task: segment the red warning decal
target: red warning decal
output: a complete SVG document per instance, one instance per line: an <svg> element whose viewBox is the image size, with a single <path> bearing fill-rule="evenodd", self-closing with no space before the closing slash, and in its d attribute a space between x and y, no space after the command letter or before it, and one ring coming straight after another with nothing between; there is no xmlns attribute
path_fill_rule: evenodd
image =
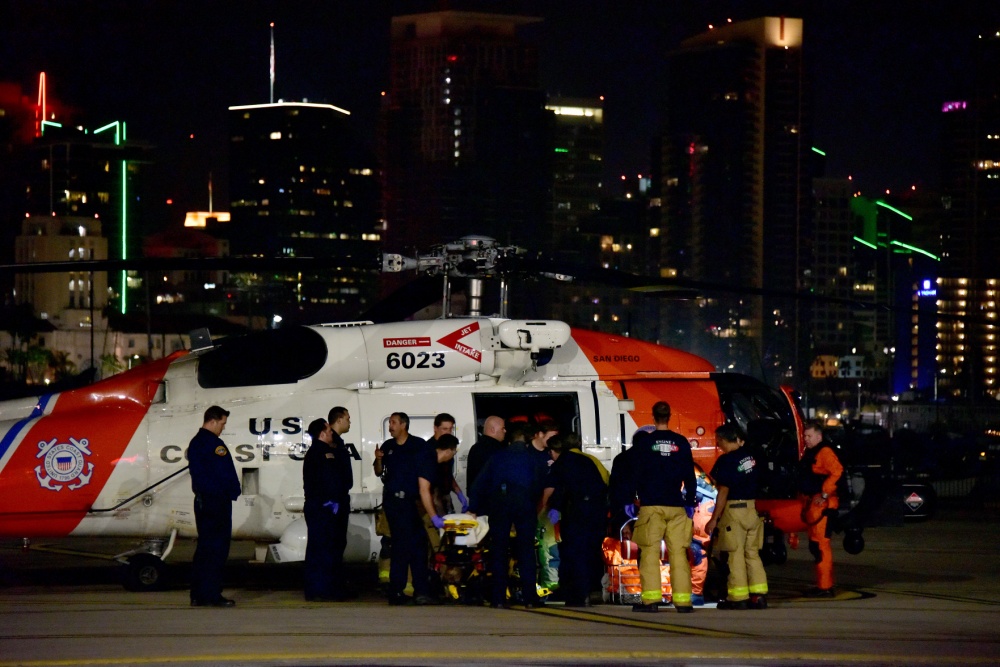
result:
<svg viewBox="0 0 1000 667"><path fill-rule="evenodd" d="M412 337L408 338L383 338L383 346L387 348L394 347L426 347L431 345L430 337Z"/></svg>
<svg viewBox="0 0 1000 667"><path fill-rule="evenodd" d="M459 341L471 334L478 331L480 327L478 322L474 322L455 331L437 340L437 342L462 354L478 362L483 358L480 350L464 344Z"/></svg>

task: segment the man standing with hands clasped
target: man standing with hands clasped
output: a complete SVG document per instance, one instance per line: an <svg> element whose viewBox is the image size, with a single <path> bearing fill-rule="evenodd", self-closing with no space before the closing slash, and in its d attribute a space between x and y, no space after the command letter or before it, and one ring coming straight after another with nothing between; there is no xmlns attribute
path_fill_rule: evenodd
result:
<svg viewBox="0 0 1000 667"><path fill-rule="evenodd" d="M693 508L697 505L695 471L690 445L685 437L667 428L672 413L668 403L661 401L655 404L652 411L656 430L648 434L636 433L629 468L635 493L640 505L632 537L640 548L640 575L642 590L642 603L633 605L633 612L656 612L662 597L660 566L660 542L665 539L667 544L673 605L679 613L693 612L692 599L691 569L688 557L693 531Z"/></svg>
<svg viewBox="0 0 1000 667"><path fill-rule="evenodd" d="M341 436L350 429L350 414L346 408L338 406L329 411L330 421L319 419L312 421L307 430L313 441L303 461L303 485L305 497L304 513L307 525L308 536L305 561L305 597L307 601L336 601L350 599L354 596L344 583L343 556L347 540L347 530L350 511L350 490L353 485L352 457Z"/></svg>
<svg viewBox="0 0 1000 667"><path fill-rule="evenodd" d="M196 550L193 558L190 597L192 606L232 607L236 602L222 596L223 570L229 554L232 525L232 503L241 495L241 486L231 454L220 436L226 425L230 413L219 406L212 405L205 412L202 426L191 441L187 451L194 501L194 511L198 536Z"/></svg>
<svg viewBox="0 0 1000 667"><path fill-rule="evenodd" d="M803 435L805 450L800 461L799 480L802 508L801 517L808 527L809 549L816 562L817 586L806 591L808 597L834 597L833 561L832 546L828 529L830 512L835 514L839 506L837 491L838 482L843 473L843 467L833 449L824 439L822 429L818 423L812 422L806 424Z"/></svg>

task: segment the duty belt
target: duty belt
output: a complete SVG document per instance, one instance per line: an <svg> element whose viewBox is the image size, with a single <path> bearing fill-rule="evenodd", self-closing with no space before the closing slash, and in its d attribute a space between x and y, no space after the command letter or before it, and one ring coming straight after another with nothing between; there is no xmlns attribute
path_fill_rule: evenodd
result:
<svg viewBox="0 0 1000 667"><path fill-rule="evenodd" d="M748 501L741 501L739 502L728 502L726 507L733 508L744 508L748 507Z"/></svg>

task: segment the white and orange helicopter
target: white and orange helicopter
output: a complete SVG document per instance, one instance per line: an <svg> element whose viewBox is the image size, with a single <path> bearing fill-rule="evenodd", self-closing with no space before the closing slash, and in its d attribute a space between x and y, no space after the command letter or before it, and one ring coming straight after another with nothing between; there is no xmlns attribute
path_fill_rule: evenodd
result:
<svg viewBox="0 0 1000 667"><path fill-rule="evenodd" d="M652 423L652 404L665 399L673 408L672 428L690 439L696 464L707 472L717 457L714 428L729 420L741 424L765 459L767 499L757 506L769 515L769 560L782 562L785 550L782 534L803 531L793 488L783 473L794 468L802 449L802 420L791 388L774 389L748 376L717 372L708 361L686 352L620 336L573 329L559 321L474 317L376 324L368 321L282 328L214 341L207 337L185 350L79 389L0 403L0 537L25 539L82 536L137 538L141 546L115 557L126 566L126 585L133 590L153 589L163 584L164 564L177 540L197 537L185 451L208 406L219 405L231 412L222 438L232 449L243 490L233 509L233 539L254 541L258 560L294 561L304 559L305 534L301 462L310 442L304 427L338 405L350 409L353 429L345 436L355 459L347 561L375 562L380 546L373 522L382 491L372 466L375 449L389 437L388 418L395 411L407 412L414 435L429 436L436 413L454 414L460 442L472 445L486 417L545 414L581 436L584 449L608 467L639 428ZM475 265L477 275L503 252L489 238L467 237L424 262L448 277ZM853 526L844 541L848 552L863 549L861 526ZM412 266L414 261L392 255L384 257L385 270L399 271ZM465 459L460 450L455 476L464 488Z"/></svg>

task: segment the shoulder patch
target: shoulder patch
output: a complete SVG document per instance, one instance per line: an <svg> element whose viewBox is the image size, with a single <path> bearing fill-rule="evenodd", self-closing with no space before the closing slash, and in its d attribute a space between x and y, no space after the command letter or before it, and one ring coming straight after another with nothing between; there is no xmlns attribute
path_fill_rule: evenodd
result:
<svg viewBox="0 0 1000 667"><path fill-rule="evenodd" d="M331 459L332 459L336 458L334 453L330 452L327 452L325 455L326 458Z"/></svg>
<svg viewBox="0 0 1000 667"><path fill-rule="evenodd" d="M225 456L229 453L228 452L227 448L223 445L219 445L215 450L215 454L219 456Z"/></svg>

